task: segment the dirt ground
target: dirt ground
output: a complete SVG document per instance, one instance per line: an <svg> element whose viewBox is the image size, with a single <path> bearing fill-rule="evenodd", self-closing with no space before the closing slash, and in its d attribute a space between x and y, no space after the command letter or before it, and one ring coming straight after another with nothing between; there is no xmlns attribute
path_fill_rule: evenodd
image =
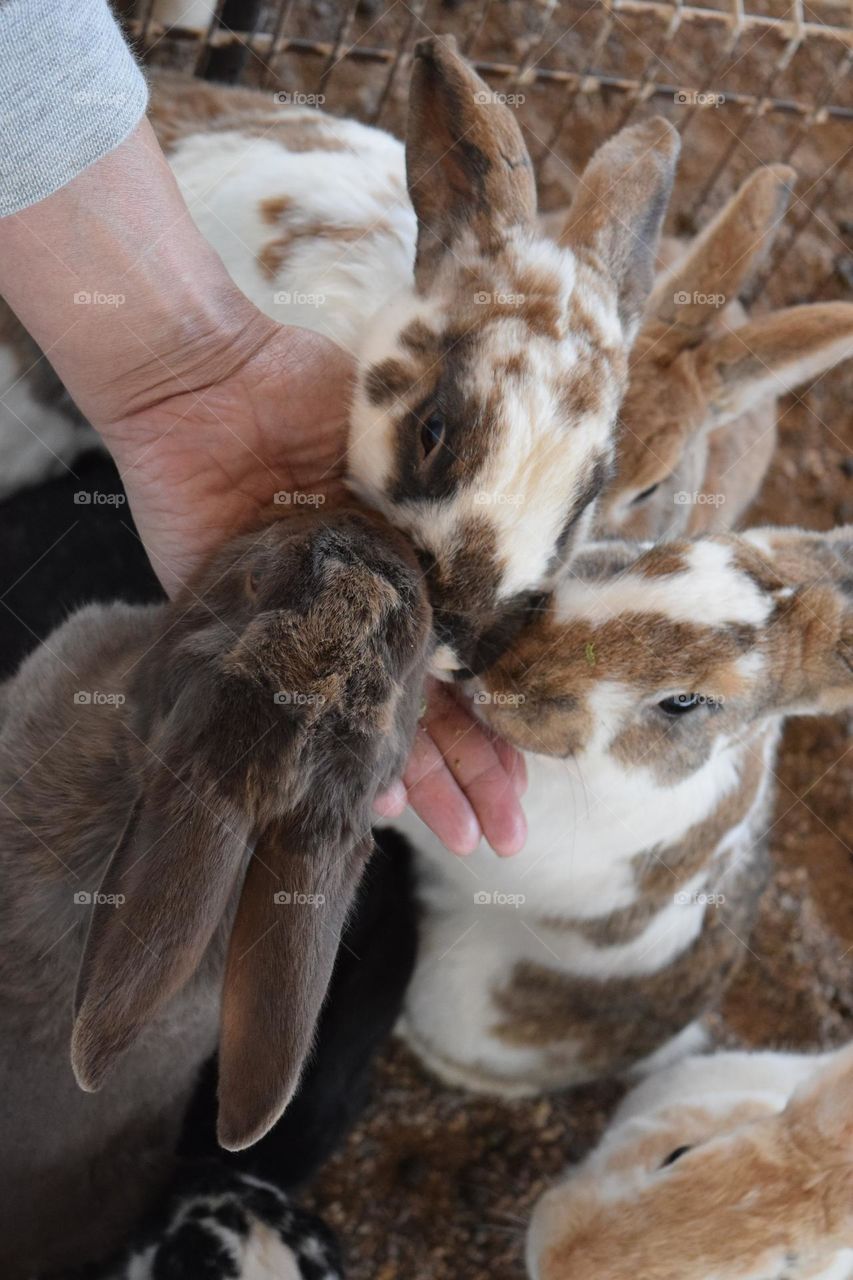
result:
<svg viewBox="0 0 853 1280"><path fill-rule="evenodd" d="M527 1102L499 1103L442 1087L430 1079L401 1045L392 1043L378 1066L374 1099L362 1122L312 1191L311 1200L342 1234L352 1280L509 1280L523 1276L523 1234L531 1204L552 1178L594 1142L620 1090L612 1083ZM813 1047L842 1043L853 1033L853 754L849 720L807 719L788 725L778 773L776 819L770 839L776 869L742 971L718 1016L720 1041L778 1047ZM819 105L824 95L841 107L853 107L853 76L838 76L841 48L817 34L794 53L784 71L773 69L789 33L749 31L729 48L725 28L709 20L686 24L663 46L670 10L642 19L623 10L604 39L600 4L576 3L428 3L418 20L407 5L362 3L347 38L378 49L433 30L455 30L477 58L504 64L526 59L551 69L587 69L718 94L758 93ZM669 227L682 233L699 227L746 173L762 162L789 160L801 175L779 254L755 308L819 299L852 297L853 267L853 180L847 152L853 147L853 119L821 118L813 125L796 111L749 116L734 101L695 110L688 120L670 92L634 106L632 120L659 109L683 129L684 151ZM852 361L781 403L779 454L749 523L775 522L822 529L853 518L853 365ZM632 109L631 101L618 91L578 93L563 85L495 75L494 88L525 94L519 117L537 163L543 206L564 203L576 169ZM323 86L328 110L369 119L386 92L381 122L399 132L403 117L406 66L389 86L387 63L342 62ZM245 79L279 89L317 90L329 55L283 56L272 71L252 57ZM333 40L343 6L317 1L292 7L292 32L314 40ZM850 7L836 0L806 5L806 18L815 23L850 22ZM746 8L783 17L790 11L785 0L757 0ZM805 224L806 216L828 182L832 188L819 216ZM728 161L705 198L709 178L726 156Z"/></svg>

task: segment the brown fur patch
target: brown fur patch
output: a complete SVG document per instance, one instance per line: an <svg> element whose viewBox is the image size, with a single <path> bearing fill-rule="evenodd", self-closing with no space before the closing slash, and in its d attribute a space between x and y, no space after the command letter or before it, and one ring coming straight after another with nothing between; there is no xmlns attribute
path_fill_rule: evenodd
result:
<svg viewBox="0 0 853 1280"><path fill-rule="evenodd" d="M258 262L267 277L274 277L295 245L306 241L311 242L319 239L344 243L354 242L373 234L381 235L390 232L390 226L382 219L369 224L345 225L317 220L310 220L288 226L279 237L263 246L258 255Z"/></svg>
<svg viewBox="0 0 853 1280"><path fill-rule="evenodd" d="M411 387L416 376L412 368L396 358L390 357L367 370L364 380L365 395L373 405L385 405L404 396Z"/></svg>
<svg viewBox="0 0 853 1280"><path fill-rule="evenodd" d="M544 1075L564 1070L567 1063L582 1064L584 1078L617 1074L656 1050L711 1008L744 958L756 906L767 879L768 863L763 846L738 864L737 874L729 883L725 906L708 906L700 936L671 963L653 974L636 977L609 977L605 982L587 979L529 962L518 964L507 982L492 994L500 1018L492 1033L508 1045L546 1050Z"/></svg>
<svg viewBox="0 0 853 1280"><path fill-rule="evenodd" d="M345 142L335 135L334 119L318 112L314 118L307 111L276 103L272 95L249 89L210 83L171 72L158 72L152 75L148 116L160 143L168 156L183 139L195 134L235 131L249 137L266 138L280 142L288 151L296 153L314 151L335 152L347 149Z"/></svg>
<svg viewBox="0 0 853 1280"><path fill-rule="evenodd" d="M285 195L262 199L259 206L263 221L275 227L293 207L294 203L292 197Z"/></svg>

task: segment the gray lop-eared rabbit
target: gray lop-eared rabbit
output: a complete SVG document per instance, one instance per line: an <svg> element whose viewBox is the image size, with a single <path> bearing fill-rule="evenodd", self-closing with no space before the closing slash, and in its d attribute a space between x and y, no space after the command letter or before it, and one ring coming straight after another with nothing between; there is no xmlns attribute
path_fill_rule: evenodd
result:
<svg viewBox="0 0 853 1280"><path fill-rule="evenodd" d="M155 607L91 606L74 613L0 689L0 984L3 1193L0 1211L0 1272L9 1280L98 1259L127 1241L143 1210L169 1182L177 1133L199 1066L220 1043L219 1139L236 1150L257 1140L280 1116L295 1088L330 977L341 928L370 851L372 798L400 770L414 729L430 634L429 613L417 565L405 541L374 515L348 508L297 513L229 541L174 603Z"/></svg>

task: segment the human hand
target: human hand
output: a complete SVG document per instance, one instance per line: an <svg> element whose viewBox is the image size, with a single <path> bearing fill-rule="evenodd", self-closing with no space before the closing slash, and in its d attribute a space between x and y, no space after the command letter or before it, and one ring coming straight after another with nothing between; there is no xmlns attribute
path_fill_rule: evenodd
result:
<svg viewBox="0 0 853 1280"><path fill-rule="evenodd" d="M353 360L329 340L309 331L277 325L238 292L194 224L149 126L144 122L129 140L61 190L18 215L0 220L0 288L43 348L83 412L104 436L122 475L136 524L159 578L172 595L216 545L239 529L251 526L279 490L331 496L343 481ZM524 821L518 798L524 784L523 762L508 745L495 741L448 690L433 681L405 779L378 803L386 817L409 804L451 850L468 853L483 835L498 853L516 853L524 839ZM121 309L74 306L75 291L95 287L123 298Z"/></svg>

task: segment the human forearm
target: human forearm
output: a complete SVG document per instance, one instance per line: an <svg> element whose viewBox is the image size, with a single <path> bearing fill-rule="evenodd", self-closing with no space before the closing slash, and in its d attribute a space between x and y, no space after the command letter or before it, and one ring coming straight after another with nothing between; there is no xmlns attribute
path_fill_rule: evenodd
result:
<svg viewBox="0 0 853 1280"><path fill-rule="evenodd" d="M182 390L197 390L236 367L264 341L272 325L233 286L221 262L197 230L148 123L143 121L127 141L92 165L61 190L17 214L0 219L0 291L48 356L85 415L101 427Z"/></svg>

